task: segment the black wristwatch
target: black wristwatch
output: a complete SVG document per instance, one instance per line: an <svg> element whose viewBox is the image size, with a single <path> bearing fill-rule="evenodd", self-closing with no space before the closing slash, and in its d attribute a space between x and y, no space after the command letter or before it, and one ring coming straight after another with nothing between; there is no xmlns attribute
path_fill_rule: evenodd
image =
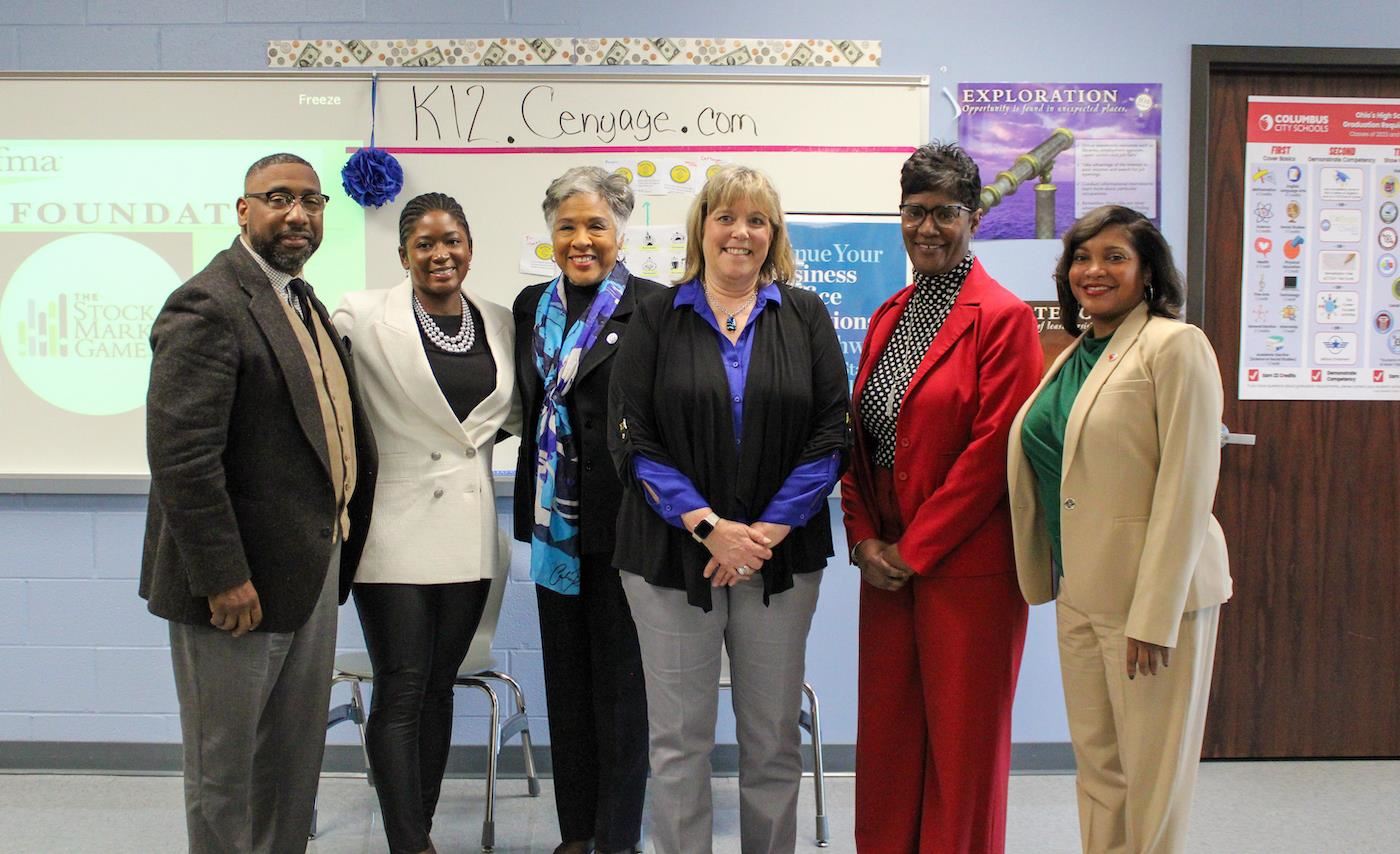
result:
<svg viewBox="0 0 1400 854"><path fill-rule="evenodd" d="M704 541L713 531L720 519L716 513L712 512L710 514L697 523L691 533L692 538L697 542L703 544Z"/></svg>

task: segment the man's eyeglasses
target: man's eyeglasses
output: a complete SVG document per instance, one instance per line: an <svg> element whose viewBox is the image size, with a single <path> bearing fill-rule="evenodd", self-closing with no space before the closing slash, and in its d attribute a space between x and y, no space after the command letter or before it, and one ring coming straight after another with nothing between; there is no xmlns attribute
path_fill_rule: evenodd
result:
<svg viewBox="0 0 1400 854"><path fill-rule="evenodd" d="M326 195L319 193L309 193L299 196L283 191L245 193L244 197L251 197L260 199L271 209L277 211L286 211L298 203L307 214L319 214L324 210L330 198Z"/></svg>
<svg viewBox="0 0 1400 854"><path fill-rule="evenodd" d="M901 204L899 208L902 222L905 226L916 227L923 223L928 216L932 215L936 224L942 227L948 227L957 223L963 211L972 213L975 209L959 204L950 204L935 206L930 208L917 204Z"/></svg>

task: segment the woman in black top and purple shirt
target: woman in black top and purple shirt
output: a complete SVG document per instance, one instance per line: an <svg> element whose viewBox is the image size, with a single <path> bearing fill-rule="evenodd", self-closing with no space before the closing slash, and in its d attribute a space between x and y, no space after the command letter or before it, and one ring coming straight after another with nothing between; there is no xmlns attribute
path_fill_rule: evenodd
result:
<svg viewBox="0 0 1400 854"><path fill-rule="evenodd" d="M795 266L777 194L765 175L745 167L730 165L711 177L690 209L686 282L640 301L612 381L610 440L624 485L615 557L641 641L650 713L653 841L656 852L709 852L712 826L709 756L713 743L722 644L728 650L740 753L740 834L743 851L792 852L796 837L796 805L801 768L798 723L807 637L822 571L833 549L826 498L840 473L847 441L848 380L844 360L825 306L813 292L790 286Z"/></svg>

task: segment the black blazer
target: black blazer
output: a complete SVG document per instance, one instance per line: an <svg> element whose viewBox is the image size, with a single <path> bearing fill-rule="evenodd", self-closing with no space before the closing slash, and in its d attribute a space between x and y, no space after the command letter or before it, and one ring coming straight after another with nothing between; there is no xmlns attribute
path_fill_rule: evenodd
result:
<svg viewBox="0 0 1400 854"><path fill-rule="evenodd" d="M686 590L689 603L710 611L710 585L702 574L710 553L683 529L669 524L648 505L632 472L632 455L639 453L683 472L720 517L745 521L757 519L797 465L841 450L843 466L850 443L848 377L839 342L825 307L815 292L781 285L781 304L769 304L756 318L744 394L743 443L736 449L729 387L714 328L687 306L675 307L673 293L649 295L637 305L632 330L613 373L608 431L613 457L624 484L613 565L663 587ZM828 506L824 501L818 511L780 543L761 571L765 599L792 587L792 574L820 570L833 553Z"/></svg>
<svg viewBox="0 0 1400 854"><path fill-rule="evenodd" d="M622 490L609 454L607 440L607 402L614 355L621 349L637 299L649 293L669 292L663 285L629 274L622 296L611 317L584 358L566 402L580 445L581 482L580 521L580 546L582 554L611 554L614 547L617 513ZM523 289L511 308L515 323L516 383L524 414L514 491L514 537L521 542L530 542L533 528L536 474L536 437L544 390L532 350L535 316L539 300L551 282L543 282Z"/></svg>
<svg viewBox="0 0 1400 854"><path fill-rule="evenodd" d="M259 595L263 616L259 631L288 632L304 624L319 597L332 548L337 511L325 435L311 372L277 293L247 250L236 241L169 296L151 331L152 367L147 403L147 443L151 485L139 591L153 613L176 622L207 625L211 616L207 597L251 580ZM347 370L353 409L358 479L349 509L351 530L340 557L340 602L345 602L363 546L372 506L377 457L372 431L361 404L350 360L321 302L311 299Z"/></svg>

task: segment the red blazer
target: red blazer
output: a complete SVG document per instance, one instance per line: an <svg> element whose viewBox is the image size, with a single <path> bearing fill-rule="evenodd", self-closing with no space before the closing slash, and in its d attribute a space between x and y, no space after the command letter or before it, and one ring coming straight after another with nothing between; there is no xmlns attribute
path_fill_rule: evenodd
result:
<svg viewBox="0 0 1400 854"><path fill-rule="evenodd" d="M1028 305L1002 287L975 261L960 293L912 379L898 417L894 474L898 504L907 528L899 541L900 556L921 575L948 577L990 575L1015 570L1007 497L1006 456L1009 425L1042 376L1043 358L1034 314ZM856 442L851 465L842 482L842 503L849 544L879 535L872 497L872 447L860 421L860 401L867 382L913 292L912 284L889 299L873 314L862 349L852 403Z"/></svg>

